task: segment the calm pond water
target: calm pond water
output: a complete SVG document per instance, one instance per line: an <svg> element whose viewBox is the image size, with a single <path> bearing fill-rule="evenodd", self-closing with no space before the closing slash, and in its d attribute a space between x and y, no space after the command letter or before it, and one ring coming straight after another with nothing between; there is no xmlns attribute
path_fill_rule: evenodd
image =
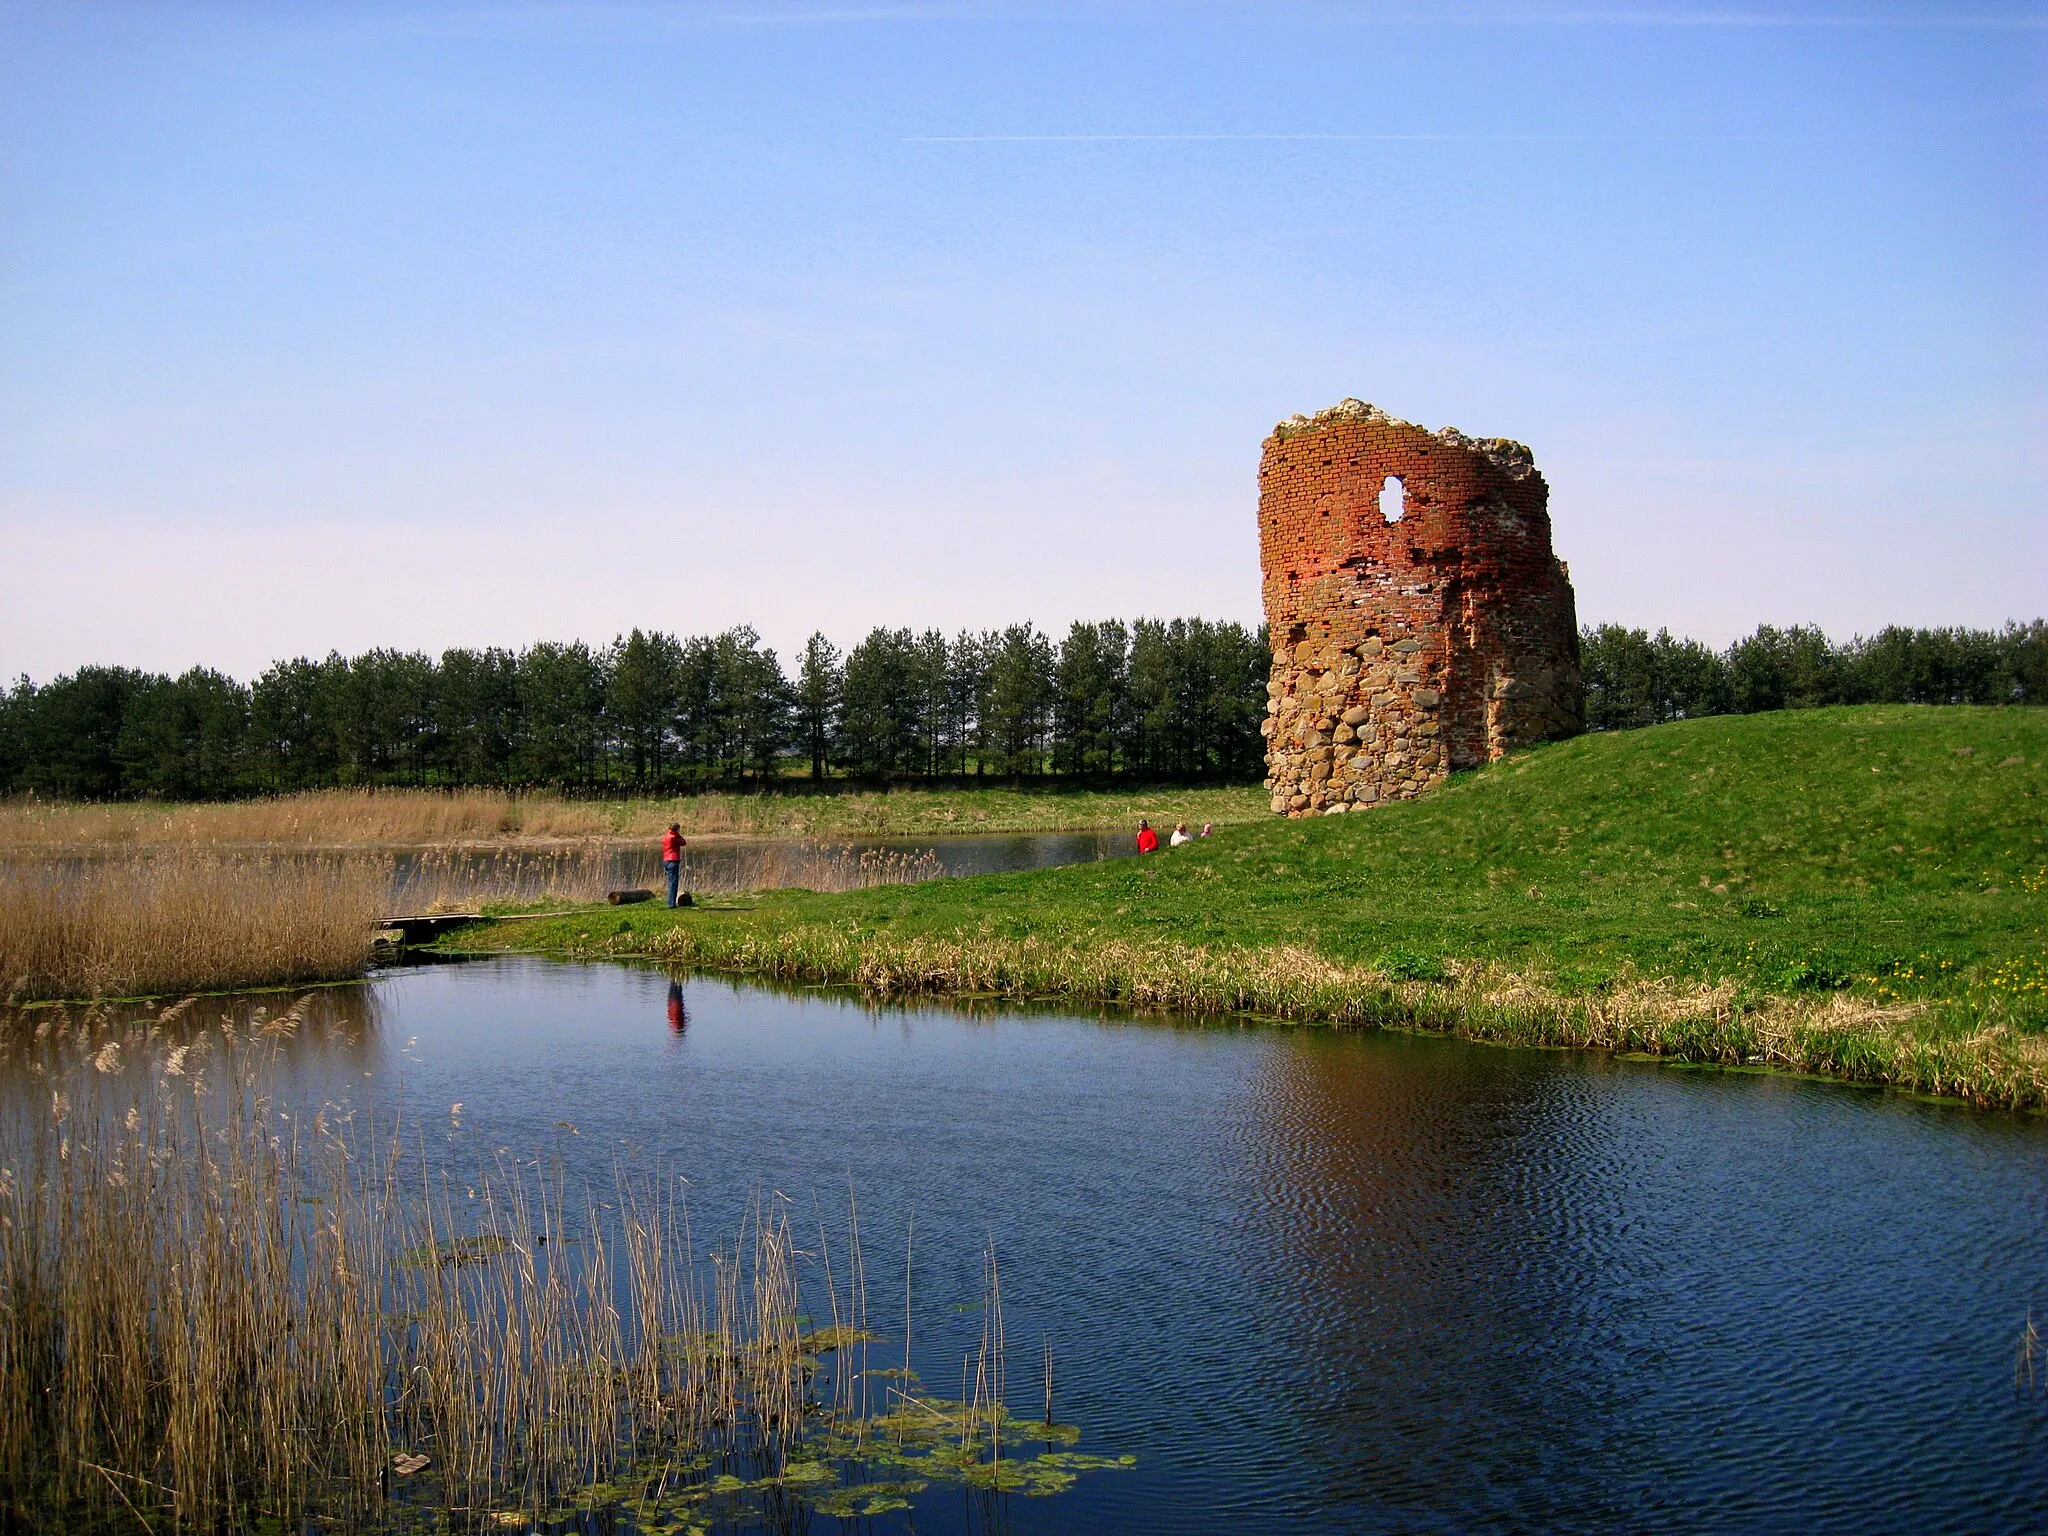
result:
<svg viewBox="0 0 2048 1536"><path fill-rule="evenodd" d="M837 862L856 862L863 853L907 862L929 854L928 874L947 877L1031 870L1135 854L1134 835L1119 830L1055 833L977 834L943 838L691 839L685 851L683 882L685 889L723 893L804 882ZM490 889L544 891L570 868L586 882L608 887L662 888L663 874L656 840L573 850L524 849L405 852L396 855L396 897L403 902L415 886L439 886L465 876Z"/></svg>
<svg viewBox="0 0 2048 1536"><path fill-rule="evenodd" d="M885 881L1017 872L1135 854L1132 832L1097 830L1054 833L974 834L939 838L691 839L685 852L683 888L712 894L794 886L835 889ZM347 849L239 848L230 853L307 864L375 862L390 869L390 904L399 911L423 908L438 900L466 903L485 899L594 900L613 888L662 889L664 878L656 839L624 844L582 844L534 848ZM0 854L0 880L63 883L92 867L132 858L136 850L117 845L89 851Z"/></svg>
<svg viewBox="0 0 2048 1536"><path fill-rule="evenodd" d="M939 1488L869 1529L938 1532L2009 1531L2048 1524L2048 1399L2015 1391L2014 1344L2031 1308L2048 1318L2048 1125L1820 1083L1680 1070L1589 1054L1493 1049L1437 1038L866 1004L839 991L783 991L623 967L511 959L400 970L326 1001L355 1027L302 1036L292 1066L306 1091L371 1099L445 1131L451 1104L485 1147L557 1148L601 1182L618 1156L686 1174L699 1231L727 1230L757 1190L842 1210L849 1177L860 1194L874 1315L900 1317L903 1240L914 1212L919 1367L945 1393L979 1327L980 1245L992 1235L1003 1264L1014 1407L1036 1410L1041 1337L1053 1342L1058 1414L1087 1430L1081 1449L1136 1455L1136 1471L1091 1473L1062 1497L1000 1501Z"/></svg>

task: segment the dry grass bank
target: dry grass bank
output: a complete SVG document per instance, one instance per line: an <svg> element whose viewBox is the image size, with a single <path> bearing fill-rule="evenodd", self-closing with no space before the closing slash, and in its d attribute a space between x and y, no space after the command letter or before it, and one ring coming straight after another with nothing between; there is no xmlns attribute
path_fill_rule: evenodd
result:
<svg viewBox="0 0 2048 1536"><path fill-rule="evenodd" d="M600 936L592 924L565 920L539 930L476 930L454 942L477 946L554 947L571 952L639 957L793 980L850 984L881 996L952 995L1021 999L1057 998L1193 1015L1239 1015L1336 1026L1418 1028L1500 1043L1593 1048L1732 1067L1758 1067L1868 1082L2004 1108L2048 1109L2048 1039L1983 1016L1958 1025L1923 1002L1884 1003L1843 993L1809 996L1750 995L1734 980L1688 982L1631 972L1598 989L1566 987L1552 978L1487 961L1448 962L1435 980L1407 979L1374 966L1338 962L1301 947L1200 947L1176 943L908 936L835 924L765 929L703 920Z"/></svg>
<svg viewBox="0 0 2048 1536"><path fill-rule="evenodd" d="M135 803L88 805L22 801L0 804L0 848L19 850L73 849L120 845L147 847L258 844L305 847L365 845L407 846L514 840L584 839L613 835L612 820L604 805L482 791L455 793L339 789L237 802L179 805Z"/></svg>
<svg viewBox="0 0 2048 1536"><path fill-rule="evenodd" d="M361 975L370 959L372 928L388 889L388 873L369 863L185 855L76 864L0 864L0 996L9 1001L146 995L342 979Z"/></svg>
<svg viewBox="0 0 2048 1536"><path fill-rule="evenodd" d="M488 791L350 790L322 791L232 803L72 805L20 800L0 803L0 851L52 851L112 846L276 845L288 847L417 846L655 838L673 820L688 834L786 837L939 836L986 832L1039 832L1134 826L1137 820L1241 823L1267 814L1264 797L1255 787L1095 792L1003 789L900 789L865 792L749 794L711 793L656 799L568 800L552 795Z"/></svg>

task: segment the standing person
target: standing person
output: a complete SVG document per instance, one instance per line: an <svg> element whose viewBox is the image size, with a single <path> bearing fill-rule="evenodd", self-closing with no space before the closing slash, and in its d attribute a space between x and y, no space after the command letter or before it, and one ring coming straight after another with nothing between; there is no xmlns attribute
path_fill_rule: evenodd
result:
<svg viewBox="0 0 2048 1536"><path fill-rule="evenodd" d="M1186 823L1180 823L1175 826L1169 840L1169 846L1176 847L1186 844L1193 840L1188 831Z"/></svg>
<svg viewBox="0 0 2048 1536"><path fill-rule="evenodd" d="M1141 819L1140 828L1136 840L1137 851L1142 855L1157 850L1159 846L1159 840L1155 831L1150 827L1149 820Z"/></svg>
<svg viewBox="0 0 2048 1536"><path fill-rule="evenodd" d="M672 823L662 838L661 857L667 890L667 906L672 909L677 907L682 853L687 841L680 833L679 824Z"/></svg>

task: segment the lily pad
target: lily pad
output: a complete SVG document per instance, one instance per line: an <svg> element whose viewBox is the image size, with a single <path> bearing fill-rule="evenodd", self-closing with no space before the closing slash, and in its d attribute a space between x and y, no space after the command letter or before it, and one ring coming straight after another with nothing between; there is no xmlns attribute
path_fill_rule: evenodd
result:
<svg viewBox="0 0 2048 1536"><path fill-rule="evenodd" d="M876 1335L849 1325L835 1324L814 1331L802 1336L799 1347L807 1353L819 1354L831 1352L858 1343L879 1342Z"/></svg>
<svg viewBox="0 0 2048 1536"><path fill-rule="evenodd" d="M485 1263L512 1251L514 1246L508 1239L495 1235L485 1234L459 1238L439 1246L422 1246L405 1251L401 1256L401 1262L413 1268L449 1267Z"/></svg>

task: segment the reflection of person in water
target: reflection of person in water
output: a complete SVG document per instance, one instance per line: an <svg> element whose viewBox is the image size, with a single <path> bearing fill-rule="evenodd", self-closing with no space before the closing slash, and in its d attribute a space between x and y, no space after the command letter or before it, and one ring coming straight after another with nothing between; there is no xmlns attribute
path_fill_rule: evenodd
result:
<svg viewBox="0 0 2048 1536"><path fill-rule="evenodd" d="M683 989L680 983L672 980L669 985L667 1000L667 1018L669 1027L674 1034L681 1035L687 1030L688 1017L684 1001Z"/></svg>

